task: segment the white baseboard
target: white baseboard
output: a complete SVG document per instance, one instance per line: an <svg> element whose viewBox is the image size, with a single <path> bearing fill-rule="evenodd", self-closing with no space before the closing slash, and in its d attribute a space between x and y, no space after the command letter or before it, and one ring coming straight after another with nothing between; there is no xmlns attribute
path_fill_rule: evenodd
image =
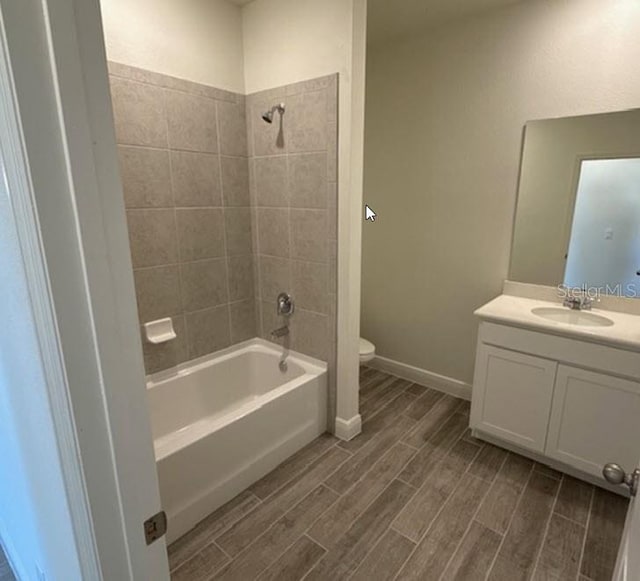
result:
<svg viewBox="0 0 640 581"><path fill-rule="evenodd" d="M467 383L413 366L380 356L377 356L367 364L371 367L398 377L411 381L420 385L426 386L462 399L471 400L471 385Z"/></svg>
<svg viewBox="0 0 640 581"><path fill-rule="evenodd" d="M362 432L362 422L360 414L358 414L347 420L337 417L335 423L335 436L342 440L349 441Z"/></svg>

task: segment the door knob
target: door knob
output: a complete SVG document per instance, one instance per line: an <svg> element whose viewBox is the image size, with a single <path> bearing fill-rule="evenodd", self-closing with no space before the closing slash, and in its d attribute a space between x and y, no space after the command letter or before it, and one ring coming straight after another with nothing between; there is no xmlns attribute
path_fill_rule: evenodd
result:
<svg viewBox="0 0 640 581"><path fill-rule="evenodd" d="M622 467L615 463L608 463L603 468L603 475L607 482L617 485L625 484L629 487L631 496L636 496L638 490L640 479L640 469L636 469L631 473L626 473Z"/></svg>

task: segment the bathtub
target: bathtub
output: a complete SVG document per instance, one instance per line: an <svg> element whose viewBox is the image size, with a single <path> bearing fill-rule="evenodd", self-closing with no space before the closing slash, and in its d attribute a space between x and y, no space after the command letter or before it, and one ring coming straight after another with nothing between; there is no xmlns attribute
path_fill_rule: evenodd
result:
<svg viewBox="0 0 640 581"><path fill-rule="evenodd" d="M230 348L190 362L168 372L161 372L148 377L147 390L162 504L170 522L166 541L171 542L184 534L210 513L269 472L288 457L326 430L327 398L327 365L323 362L292 351L288 359L288 370L283 373L278 367L281 351L278 347L260 339L253 339Z"/></svg>

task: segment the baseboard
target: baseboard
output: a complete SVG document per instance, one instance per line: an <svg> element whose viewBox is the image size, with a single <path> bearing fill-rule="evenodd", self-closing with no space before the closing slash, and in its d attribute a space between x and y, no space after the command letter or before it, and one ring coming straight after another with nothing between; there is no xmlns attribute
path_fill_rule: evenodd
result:
<svg viewBox="0 0 640 581"><path fill-rule="evenodd" d="M348 441L356 437L362 430L362 422L360 414L358 414L347 420L337 417L335 423L335 436L344 441Z"/></svg>
<svg viewBox="0 0 640 581"><path fill-rule="evenodd" d="M458 380L380 356L376 356L372 361L367 364L371 367L379 370L413 382L454 396L462 399L471 400L471 385L462 381Z"/></svg>

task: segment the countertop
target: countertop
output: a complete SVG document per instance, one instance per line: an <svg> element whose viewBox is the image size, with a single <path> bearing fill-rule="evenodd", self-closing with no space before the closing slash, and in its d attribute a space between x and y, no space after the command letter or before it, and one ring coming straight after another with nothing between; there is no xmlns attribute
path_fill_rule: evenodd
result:
<svg viewBox="0 0 640 581"><path fill-rule="evenodd" d="M536 315L531 312L534 308L545 307L568 308L559 303L507 295L500 296L476 310L474 314L484 321L499 323L582 340L640 352L640 316L594 308L586 311L606 317L615 323L607 327L587 327L551 321Z"/></svg>

